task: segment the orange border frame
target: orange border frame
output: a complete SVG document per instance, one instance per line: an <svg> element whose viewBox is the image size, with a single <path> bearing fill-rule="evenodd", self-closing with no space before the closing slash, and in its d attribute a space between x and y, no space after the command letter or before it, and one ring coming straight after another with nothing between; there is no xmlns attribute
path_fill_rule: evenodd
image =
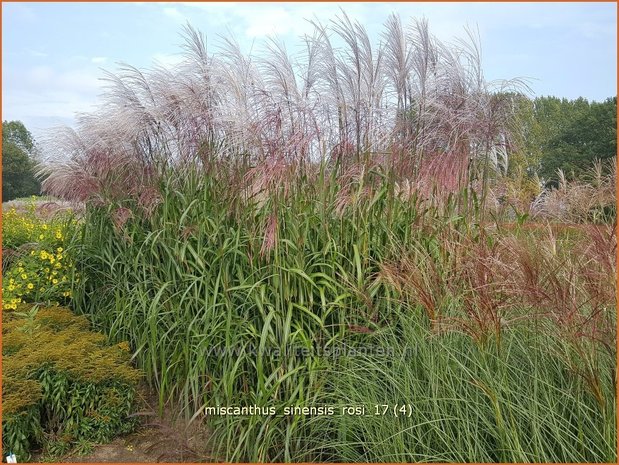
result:
<svg viewBox="0 0 619 465"><path fill-rule="evenodd" d="M545 2L520 0L504 0L500 1L486 0L475 0L471 1L453 0L434 0L435 3L589 3L576 0L545 0ZM63 2L59 2L52 0L36 0L31 2L27 2L22 0L0 0L0 24L3 24L3 3L84 3L79 0L66 0ZM87 3L129 3L131 0L88 0ZM1 374L2 364L2 357L0 357L0 422L2 418L2 378ZM615 3L618 7L616 13L616 23L619 18L619 1L607 0L595 1L595 3ZM141 465L144 463L126 462L104 462L108 464ZM367 1L357 2L353 0L342 0L338 3L350 2L353 3L383 3L381 2L371 2ZM619 356L618 355L615 377L616 381L619 377ZM313 0L317 3L336 3L329 0ZM396 0L388 3L416 3L403 0ZM619 202L619 184L616 183L616 197ZM619 412L617 412L616 421L617 429L619 432ZM0 116L2 116L2 92L0 95ZM0 59L2 55L2 35L0 35ZM240 3L256 3L252 0L239 0ZM149 3L164 3L166 0L153 0ZM616 383L616 395L619 399L619 383ZM486 463L474 463L471 465L497 465ZM619 462L619 442L618 440L617 449L618 464ZM617 346L617 352L619 355L619 337L616 342ZM617 234L619 232L619 221L615 226ZM619 253L616 257L616 262L619 269ZM619 121L617 124L618 134L617 140L619 143ZM3 91L2 82L2 77L0 74L0 87ZM619 273L616 277L617 281L617 286L619 289ZM2 335L0 331L0 348L2 345ZM619 94L619 82L616 88L617 94ZM619 319L617 322L617 331L619 334ZM281 1L269 2L272 3L288 3ZM0 241L2 240L2 232L0 228ZM0 176L0 190L2 186L2 180ZM616 70L619 76L619 63ZM0 275L0 287L3 282ZM2 252L0 249L0 261L2 257ZM2 221L0 217L0 227L1 229ZM0 140L0 150L2 146L2 142ZM2 293L1 287L0 290L0 298ZM196 463L190 465L200 465ZM170 463L168 462L158 462L161 463Z"/></svg>

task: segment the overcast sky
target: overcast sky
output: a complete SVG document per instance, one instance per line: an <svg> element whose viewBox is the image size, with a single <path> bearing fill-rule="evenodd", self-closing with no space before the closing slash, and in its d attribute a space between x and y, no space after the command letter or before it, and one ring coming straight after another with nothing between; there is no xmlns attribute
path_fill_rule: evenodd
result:
<svg viewBox="0 0 619 465"><path fill-rule="evenodd" d="M484 71L487 79L530 78L529 84L535 95L552 95L571 98L582 96L592 100L600 100L616 95L617 65L617 3L284 3L135 3L2 3L2 116L3 120L21 120L37 136L49 127L73 123L75 113L91 110L101 89L102 69L114 70L118 61L141 67L149 67L154 60L171 67L178 59L181 26L187 21L207 35L209 48L215 52L219 34L232 33L245 49L249 50L269 35L277 34L285 41L289 50L294 51L299 36L312 31L307 19L317 18L323 22L333 19L343 10L353 19L360 21L378 42L383 23L391 12L399 13L404 23L411 17L428 19L431 31L444 41L465 36L465 26L478 28L481 40Z"/></svg>

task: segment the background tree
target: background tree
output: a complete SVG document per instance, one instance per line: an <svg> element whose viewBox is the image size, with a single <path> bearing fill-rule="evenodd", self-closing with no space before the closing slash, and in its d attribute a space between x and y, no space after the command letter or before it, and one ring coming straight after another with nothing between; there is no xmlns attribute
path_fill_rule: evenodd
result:
<svg viewBox="0 0 619 465"><path fill-rule="evenodd" d="M20 121L4 121L2 127L2 200L6 201L21 197L32 195L40 193L40 183L34 174L36 162L36 146L32 135Z"/></svg>
<svg viewBox="0 0 619 465"><path fill-rule="evenodd" d="M587 102L583 103L578 101L568 109L569 114L565 123L554 137L547 141L547 149L542 158L540 173L545 179L552 180L556 177L557 170L562 169L568 179L578 179L591 169L596 159L604 161L609 160L616 156L617 151L616 136L617 114L617 101L615 96L603 102Z"/></svg>
<svg viewBox="0 0 619 465"><path fill-rule="evenodd" d="M511 172L523 171L518 169L524 167L528 173L536 173L547 183L552 184L557 181L559 168L563 171L567 179L580 179L591 169L597 159L604 161L614 158L617 150L616 141L617 107L616 97L609 98L603 102L590 102L583 98L572 100L549 97L536 97L533 101L521 96L518 102L518 110L520 130L520 150L516 156L512 156ZM603 165L609 170L611 166L607 163Z"/></svg>

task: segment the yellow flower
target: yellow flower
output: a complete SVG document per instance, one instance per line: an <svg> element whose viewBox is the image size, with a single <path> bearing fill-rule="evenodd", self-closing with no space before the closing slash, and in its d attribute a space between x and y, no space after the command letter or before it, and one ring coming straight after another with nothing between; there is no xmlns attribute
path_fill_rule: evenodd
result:
<svg viewBox="0 0 619 465"><path fill-rule="evenodd" d="M54 285L58 284L58 279L53 279L52 282Z"/></svg>
<svg viewBox="0 0 619 465"><path fill-rule="evenodd" d="M55 259L52 255L49 259L50 263L54 264L53 263L55 262Z"/></svg>
<svg viewBox="0 0 619 465"><path fill-rule="evenodd" d="M63 248L62 247L58 247L57 250L58 254L59 253L63 252Z"/></svg>
<svg viewBox="0 0 619 465"><path fill-rule="evenodd" d="M8 290L11 291L13 291L15 288L15 286L11 284L11 285L8 286Z"/></svg>
<svg viewBox="0 0 619 465"><path fill-rule="evenodd" d="M40 235L39 236L39 240L43 240L44 239L44 235L42 234Z"/></svg>
<svg viewBox="0 0 619 465"><path fill-rule="evenodd" d="M63 236L62 235L60 231L57 231L55 236L57 240L58 239L62 239Z"/></svg>
<svg viewBox="0 0 619 465"><path fill-rule="evenodd" d="M42 227L43 230L47 230L48 228L47 224L43 224Z"/></svg>
<svg viewBox="0 0 619 465"><path fill-rule="evenodd" d="M33 289L34 287L35 286L31 283L28 283L27 286L28 289Z"/></svg>
<svg viewBox="0 0 619 465"><path fill-rule="evenodd" d="M28 275L24 273L22 275L21 273L21 278L24 280L28 279Z"/></svg>

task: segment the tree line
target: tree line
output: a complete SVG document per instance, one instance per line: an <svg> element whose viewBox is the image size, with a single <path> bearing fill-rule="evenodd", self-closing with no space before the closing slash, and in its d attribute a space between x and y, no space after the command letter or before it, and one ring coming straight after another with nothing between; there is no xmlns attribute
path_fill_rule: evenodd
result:
<svg viewBox="0 0 619 465"><path fill-rule="evenodd" d="M38 153L35 141L32 135L21 121L4 121L2 125L2 202L8 201L16 198L40 194L41 184L35 175Z"/></svg>
<svg viewBox="0 0 619 465"><path fill-rule="evenodd" d="M607 162L617 155L617 97L611 97L602 102L589 101L583 98L573 100L549 96L532 99L519 98L518 116L517 120L520 128L518 150L512 157L511 171L524 170L530 175L537 175L550 187L558 181L558 170L562 171L566 179L581 179L589 172L596 160ZM605 168L610 170L610 164L604 163Z"/></svg>

